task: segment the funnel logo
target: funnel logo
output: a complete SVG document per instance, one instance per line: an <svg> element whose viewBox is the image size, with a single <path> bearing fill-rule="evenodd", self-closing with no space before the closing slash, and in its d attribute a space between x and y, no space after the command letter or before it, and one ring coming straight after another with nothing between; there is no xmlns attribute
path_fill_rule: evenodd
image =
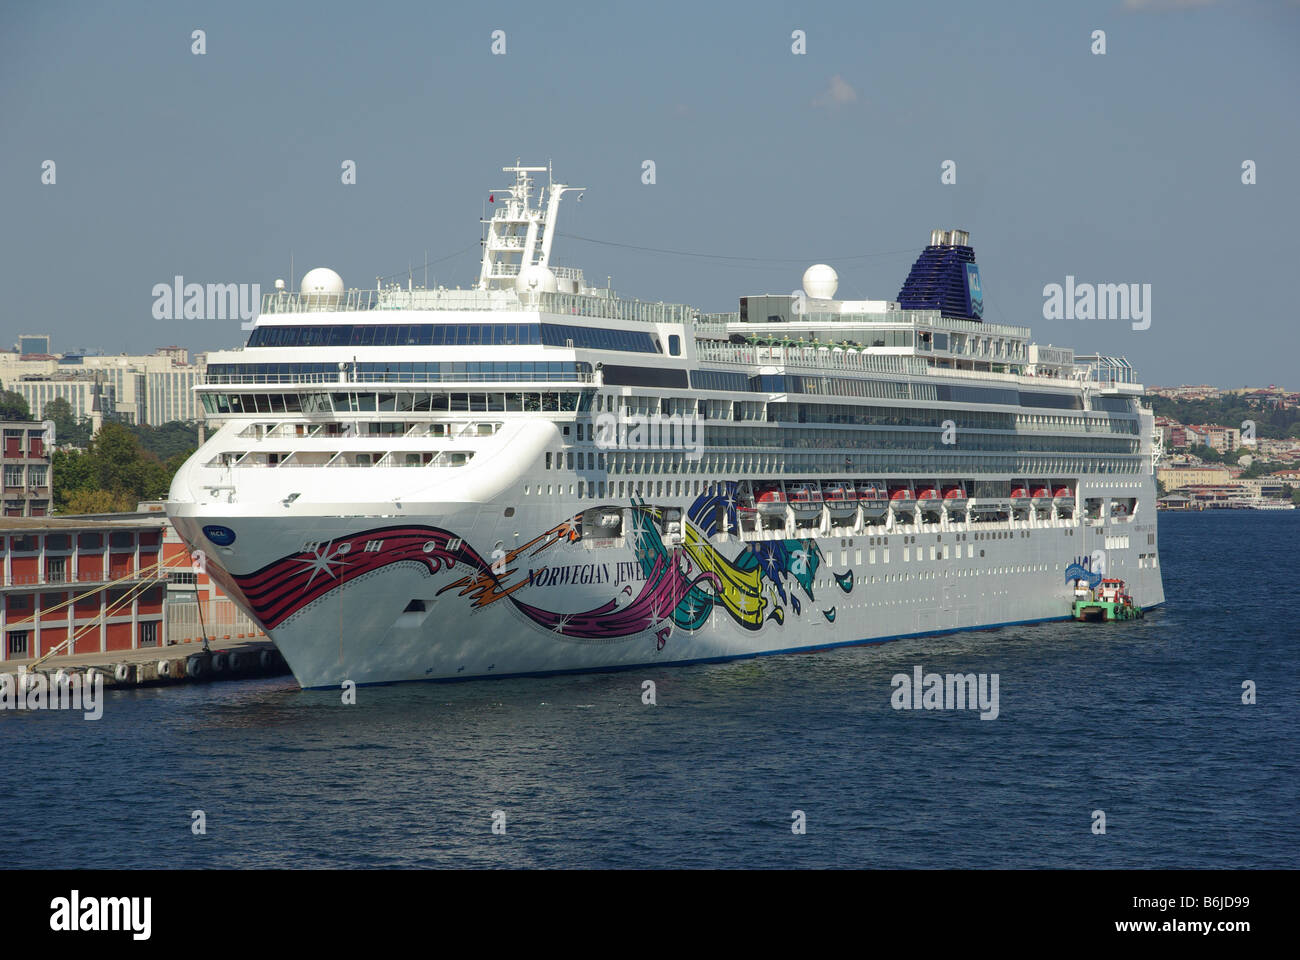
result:
<svg viewBox="0 0 1300 960"><path fill-rule="evenodd" d="M965 268L969 312L972 317L982 317L983 307L983 300L982 289L978 265L974 263L966 263Z"/></svg>

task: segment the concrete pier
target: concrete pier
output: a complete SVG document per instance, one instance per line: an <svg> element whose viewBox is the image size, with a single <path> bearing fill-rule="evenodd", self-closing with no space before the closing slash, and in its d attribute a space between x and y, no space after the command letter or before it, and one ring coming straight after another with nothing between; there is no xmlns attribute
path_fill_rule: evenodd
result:
<svg viewBox="0 0 1300 960"><path fill-rule="evenodd" d="M48 658L37 667L32 660L9 660L0 665L0 672L15 676L26 671L42 673L52 682L60 670L85 675L92 670L102 674L105 689L126 689L141 686L179 685L185 683L237 680L289 674L289 670L278 650L266 639L209 640L209 649L205 652L201 643L194 643Z"/></svg>

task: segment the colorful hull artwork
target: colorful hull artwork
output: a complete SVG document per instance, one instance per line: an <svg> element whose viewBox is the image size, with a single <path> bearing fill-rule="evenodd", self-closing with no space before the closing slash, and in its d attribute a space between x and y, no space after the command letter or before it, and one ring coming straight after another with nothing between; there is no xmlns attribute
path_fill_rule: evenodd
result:
<svg viewBox="0 0 1300 960"><path fill-rule="evenodd" d="M720 608L739 626L756 632L769 622L784 623L789 611L801 615L805 603L814 603L813 583L824 558L814 539L786 539L745 543L730 560L710 543L724 514L730 529L737 529L735 483L729 482L695 500L685 514L680 545L666 545L660 533L664 518L658 508L632 501L630 539L644 579L637 590L629 583L599 606L581 612L553 612L522 601L514 593L534 582L546 569L534 561L556 545L582 540L581 515L570 518L514 549L485 557L452 531L426 524L403 524L365 530L280 559L250 574L232 575L213 566L211 572L225 588L239 597L269 632L336 588L395 563L420 563L431 576L444 570L462 575L439 589L438 594L454 592L476 610L505 601L535 625L573 641L610 642L654 632L657 648L662 651L675 629L693 631L704 627L715 610ZM855 580L851 571L833 576L842 593L851 593ZM835 622L835 607L821 611L828 622Z"/></svg>

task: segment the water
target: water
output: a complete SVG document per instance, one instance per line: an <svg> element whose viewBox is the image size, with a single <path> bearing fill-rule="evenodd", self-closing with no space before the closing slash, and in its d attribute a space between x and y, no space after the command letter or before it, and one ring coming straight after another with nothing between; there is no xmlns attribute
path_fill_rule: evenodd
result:
<svg viewBox="0 0 1300 960"><path fill-rule="evenodd" d="M1300 597L1294 570L1300 513L1224 512L1161 515L1161 552L1168 603L1140 622L1100 626L1059 623L709 666L544 679L361 688L358 706L342 707L338 693L300 692L290 678L112 694L98 722L58 713L0 714L0 839L6 849L38 850L58 867L344 867L487 866L604 867L1300 867L1296 628ZM982 722L976 712L894 711L890 678L918 664L927 671L1000 674L1000 717ZM641 704L641 680L656 679L658 706ZM1240 703L1245 679L1258 684L1258 704ZM1091 834L1092 810L1105 811L1107 835ZM191 833L192 810L206 813L206 836ZM506 812L506 835L490 833L494 810ZM807 815L806 836L790 831L795 809Z"/></svg>

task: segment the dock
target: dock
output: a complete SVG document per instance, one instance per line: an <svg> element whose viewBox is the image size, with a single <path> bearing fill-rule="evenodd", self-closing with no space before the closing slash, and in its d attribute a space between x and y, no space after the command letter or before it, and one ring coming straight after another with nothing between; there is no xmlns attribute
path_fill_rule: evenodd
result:
<svg viewBox="0 0 1300 960"><path fill-rule="evenodd" d="M146 686L166 686L190 683L231 681L290 674L289 668L272 642L263 638L210 639L206 651L201 643L174 644L168 646L51 657L36 665L34 660L9 660L0 665L0 672L16 676L27 672L44 674L51 683L60 675L103 676L104 689L124 689Z"/></svg>

